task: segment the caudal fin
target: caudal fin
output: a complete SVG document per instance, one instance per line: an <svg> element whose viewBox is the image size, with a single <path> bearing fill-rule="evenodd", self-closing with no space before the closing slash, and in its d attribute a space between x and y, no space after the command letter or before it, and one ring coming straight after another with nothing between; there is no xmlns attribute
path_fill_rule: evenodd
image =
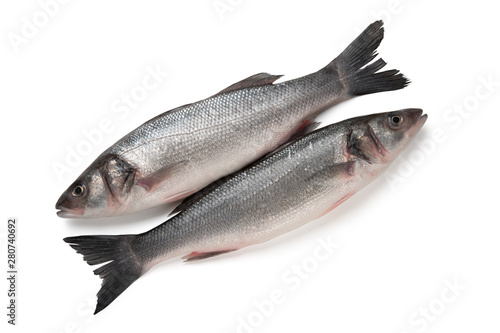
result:
<svg viewBox="0 0 500 333"><path fill-rule="evenodd" d="M349 94L354 95L360 95L401 89L408 85L409 81L397 70L390 70L378 73L376 72L386 65L385 60L379 59L368 65L377 55L376 49L380 44L384 36L383 21L376 21L368 26L342 53L329 64L326 68L338 69L339 75L345 78Z"/></svg>
<svg viewBox="0 0 500 333"><path fill-rule="evenodd" d="M101 235L97 236L86 236L68 237L63 240L79 253L83 255L84 259L89 265L106 264L94 270L94 274L99 275L103 281L100 289L97 295L98 299L96 308L94 314L96 314L105 308L136 280L142 275L142 267L137 261L133 259L134 254L131 251L131 241L134 235L119 235L115 236L111 235Z"/></svg>

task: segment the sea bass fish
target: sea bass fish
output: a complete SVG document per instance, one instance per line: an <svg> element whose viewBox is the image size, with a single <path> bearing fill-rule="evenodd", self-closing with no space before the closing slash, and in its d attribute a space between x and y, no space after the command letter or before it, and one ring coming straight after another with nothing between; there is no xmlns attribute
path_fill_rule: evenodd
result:
<svg viewBox="0 0 500 333"><path fill-rule="evenodd" d="M317 130L281 148L257 162L208 186L185 200L174 210L175 216L150 231L136 235L110 235L69 237L64 239L91 265L107 263L93 271L103 279L95 314L105 308L132 283L155 265L165 260L183 255L186 261L198 260L266 241L303 225L325 214L342 203L381 174L405 148L424 124L427 118L420 109L408 109L349 119Z"/></svg>
<svg viewBox="0 0 500 333"><path fill-rule="evenodd" d="M382 21L372 24L363 32L336 58L322 69L309 75L281 83L272 83L282 76L263 73L257 74L232 85L215 95L203 100L168 111L148 121L125 136L101 154L60 197L56 205L59 217L96 217L113 216L132 213L184 198L216 180L238 170L287 142L297 132L306 131L316 115L327 107L354 96L400 89L408 84L407 79L396 70L377 72L386 64L381 58L369 64L376 56L376 50L383 37Z"/></svg>

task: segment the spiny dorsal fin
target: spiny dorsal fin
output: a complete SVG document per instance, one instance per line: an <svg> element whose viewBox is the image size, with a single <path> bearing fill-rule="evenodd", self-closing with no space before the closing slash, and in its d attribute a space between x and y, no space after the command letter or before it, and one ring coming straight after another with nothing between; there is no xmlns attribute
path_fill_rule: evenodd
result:
<svg viewBox="0 0 500 333"><path fill-rule="evenodd" d="M216 94L217 95L245 88L260 86L271 84L275 81L284 75L272 75L268 73L258 73L233 84Z"/></svg>

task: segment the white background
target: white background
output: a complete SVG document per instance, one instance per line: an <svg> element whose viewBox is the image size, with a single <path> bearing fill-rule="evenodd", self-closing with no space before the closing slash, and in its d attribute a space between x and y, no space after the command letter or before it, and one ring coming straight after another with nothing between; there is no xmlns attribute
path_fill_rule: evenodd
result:
<svg viewBox="0 0 500 333"><path fill-rule="evenodd" d="M2 157L1 220L13 215L19 218L19 268L18 327L6 325L6 280L0 284L1 324L11 332L134 332L236 332L243 319L247 325L240 332L462 332L499 330L500 296L498 186L498 141L500 80L498 34L500 30L498 11L491 1L458 2L414 1L326 1L202 0L196 1L71 1L61 5L45 25L16 48L11 41L14 35L22 36L25 20L44 19L39 1L3 2L0 8L1 35L0 92ZM144 121L168 109L204 98L243 78L262 71L286 75L282 81L307 74L324 66L367 25L380 17L385 20L385 38L378 51L391 68L400 69L413 83L404 90L355 98L327 111L320 118L325 124L360 115L409 107L422 107L430 118L418 137L387 173L327 216L272 241L195 264L173 260L155 268L132 285L114 303L96 316L92 316L100 280L84 260L61 239L69 235L143 232L165 221L167 209L161 208L127 217L93 220L69 220L56 217L54 206L59 195L103 150ZM141 84L149 66L169 73L123 120L112 108L115 102ZM69 152L87 139L82 132L96 130L103 119L110 119L114 127L81 160L58 177L54 164L64 164ZM313 254L320 241L330 239L341 245L315 267ZM291 267L305 264L310 273L295 291L283 276L291 277ZM283 292L282 302L271 309L268 301L274 289ZM5 222L2 226L1 266L6 267ZM223 13L216 11L214 3L229 5ZM264 316L254 303L268 304ZM458 283L463 290L449 290L448 284Z"/></svg>

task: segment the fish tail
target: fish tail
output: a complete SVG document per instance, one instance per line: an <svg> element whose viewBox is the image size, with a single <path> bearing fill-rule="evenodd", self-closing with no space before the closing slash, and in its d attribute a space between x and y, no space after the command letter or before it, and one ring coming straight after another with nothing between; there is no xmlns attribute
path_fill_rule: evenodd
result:
<svg viewBox="0 0 500 333"><path fill-rule="evenodd" d="M98 299L94 314L96 314L105 308L112 302L126 289L145 272L143 270L143 265L136 260L131 246L131 242L135 235L99 235L95 236L84 236L68 237L63 240L79 253L83 255L84 260L90 265L107 263L94 270L94 274L98 275L103 281L100 289L97 295Z"/></svg>
<svg viewBox="0 0 500 333"><path fill-rule="evenodd" d="M325 68L338 69L340 76L347 80L341 80L347 84L348 93L354 96L401 89L407 86L410 82L397 70L390 70L376 73L387 64L383 59L379 59L368 65L378 54L376 50L380 44L384 36L383 22L380 20L371 24L335 59Z"/></svg>

